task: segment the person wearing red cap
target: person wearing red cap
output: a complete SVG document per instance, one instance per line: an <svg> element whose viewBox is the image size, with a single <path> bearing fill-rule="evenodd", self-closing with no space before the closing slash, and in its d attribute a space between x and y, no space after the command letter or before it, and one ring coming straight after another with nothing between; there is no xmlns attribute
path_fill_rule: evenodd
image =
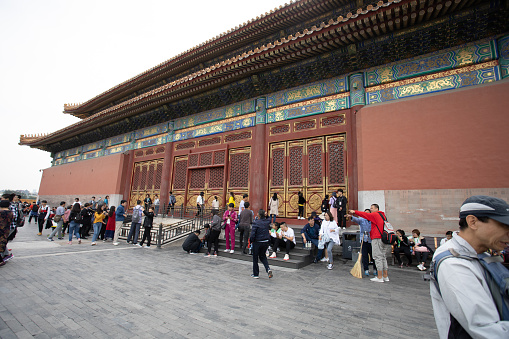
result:
<svg viewBox="0 0 509 339"><path fill-rule="evenodd" d="M459 233L437 249L434 255L432 265L434 272L432 277L434 281L430 286L430 291L436 323L440 338L507 338L509 334L509 321L501 318L486 278L486 272L478 256L488 250L501 251L509 244L509 205L502 199L486 196L473 196L465 200L460 209ZM446 251L452 254L443 260Z"/></svg>

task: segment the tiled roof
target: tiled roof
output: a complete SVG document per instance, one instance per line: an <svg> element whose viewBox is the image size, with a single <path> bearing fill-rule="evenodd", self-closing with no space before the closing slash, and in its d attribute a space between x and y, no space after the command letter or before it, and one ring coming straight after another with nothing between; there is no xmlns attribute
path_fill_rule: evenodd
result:
<svg viewBox="0 0 509 339"><path fill-rule="evenodd" d="M183 77L167 84L103 110L72 125L34 140L20 140L20 144L30 145L36 147L62 140L95 128L99 122L102 124L119 120L154 106L192 94L197 91L207 89L233 77L244 75L248 75L250 71L260 70L277 64L304 58L314 54L361 41L370 37L377 36L400 27L406 27L415 22L420 22L436 13L445 13L452 5L456 6L461 2L465 3L469 0L461 0L447 1L446 5L438 4L430 4L429 8L419 9L417 0L389 0L385 2L380 1L375 5L370 5L353 13L349 13L345 16L341 16L318 25L260 47ZM160 65L148 71L157 69Z"/></svg>

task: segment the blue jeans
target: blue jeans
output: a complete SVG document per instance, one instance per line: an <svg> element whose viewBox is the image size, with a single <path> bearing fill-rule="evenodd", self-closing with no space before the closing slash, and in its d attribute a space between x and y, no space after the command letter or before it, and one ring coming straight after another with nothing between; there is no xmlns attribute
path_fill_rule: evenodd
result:
<svg viewBox="0 0 509 339"><path fill-rule="evenodd" d="M275 223L276 221L276 215L274 214L270 214L270 223Z"/></svg>
<svg viewBox="0 0 509 339"><path fill-rule="evenodd" d="M131 223L130 231L127 238L127 242L130 242L132 238L133 239L132 242L133 244L137 244L140 230L141 224L142 223Z"/></svg>
<svg viewBox="0 0 509 339"><path fill-rule="evenodd" d="M98 222L100 223L94 223L93 226L94 231L92 239L92 242L96 242L97 239L100 233L102 225L102 222Z"/></svg>
<svg viewBox="0 0 509 339"><path fill-rule="evenodd" d="M72 241L73 231L74 233L74 235L78 238L76 239L80 239L80 224L75 222L76 221L70 221L69 228L69 241Z"/></svg>

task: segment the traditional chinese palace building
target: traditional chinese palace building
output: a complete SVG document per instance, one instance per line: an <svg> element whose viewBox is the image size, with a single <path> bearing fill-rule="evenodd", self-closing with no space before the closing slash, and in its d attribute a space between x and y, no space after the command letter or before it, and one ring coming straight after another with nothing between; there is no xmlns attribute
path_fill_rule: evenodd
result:
<svg viewBox="0 0 509 339"><path fill-rule="evenodd" d="M41 136L21 136L20 144L51 152L53 163L43 174L39 194L54 205L61 200L109 195L114 206L124 197L132 205L147 194L160 194L162 204L168 204L168 191L173 191L179 204L195 206L198 193L204 190L207 203L216 195L223 207L231 191L239 199L246 192L255 210L266 207L270 195L277 193L281 200L280 216L294 219L297 215L297 192L304 192L306 214L319 209L324 195L343 187L349 200L349 208L363 209L378 202L394 226L410 230L415 227L428 234L438 234L457 227L458 206L468 195L487 194L509 199L509 184L507 148L509 144L509 6L507 0L394 0L377 2L342 0L301 0L288 4L238 26L142 73L81 104L64 106L64 113L79 117L81 121L55 132Z"/></svg>

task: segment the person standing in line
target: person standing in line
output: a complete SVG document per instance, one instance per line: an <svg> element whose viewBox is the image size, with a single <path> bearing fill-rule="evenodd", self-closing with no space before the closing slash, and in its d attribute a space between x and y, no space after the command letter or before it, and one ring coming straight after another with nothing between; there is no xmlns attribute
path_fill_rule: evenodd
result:
<svg viewBox="0 0 509 339"><path fill-rule="evenodd" d="M57 238L61 240L63 239L62 234L62 229L64 221L63 217L65 213L65 206L66 202L62 201L56 211L53 220L57 222L57 226L48 237L49 242L50 241L54 241L53 238L54 235L57 234Z"/></svg>
<svg viewBox="0 0 509 339"><path fill-rule="evenodd" d="M382 242L382 234L384 227L384 221L387 219L384 212L379 211L379 204L372 204L370 208L371 213L367 213L354 210L349 211L350 215L355 215L371 221L371 226L370 237L372 241L372 246L373 256L377 270L378 276L371 279L370 280L374 282L389 282L388 273L388 267L386 255L389 244L388 246Z"/></svg>
<svg viewBox="0 0 509 339"><path fill-rule="evenodd" d="M130 243L132 238L132 243L133 245L137 245L140 230L141 224L141 217L143 213L143 208L141 205L141 200L137 200L137 204L133 209L132 220L130 230L127 239L127 243Z"/></svg>
<svg viewBox="0 0 509 339"><path fill-rule="evenodd" d="M107 214L105 211L100 208L98 208L96 212L94 214L93 229L94 231L91 244L92 246L96 245L96 241L99 236L103 222Z"/></svg>
<svg viewBox="0 0 509 339"><path fill-rule="evenodd" d="M251 231L251 225L253 221L253 213L250 209L250 203L243 200L242 199L241 204L244 202L242 212L240 212L238 226L240 234L240 246L243 254L247 254L246 249L248 241Z"/></svg>
<svg viewBox="0 0 509 339"><path fill-rule="evenodd" d="M116 225L116 219L115 206L111 206L109 209L108 214L108 218L106 226L106 228L104 236L104 242L105 240L106 242L109 237L112 241L114 238L115 231Z"/></svg>
<svg viewBox="0 0 509 339"><path fill-rule="evenodd" d="M109 206L109 195L108 196L107 194L103 200L104 204L108 206Z"/></svg>
<svg viewBox="0 0 509 339"><path fill-rule="evenodd" d="M343 194L343 189L338 189L337 194L337 207L338 205L337 212L337 222L338 226L342 228L343 230L346 229L346 218L345 218L347 210L347 199Z"/></svg>
<svg viewBox="0 0 509 339"><path fill-rule="evenodd" d="M213 209L212 212L213 216L212 218L210 236L208 242L208 250L206 255L204 256L209 257L211 256L212 243L214 244L214 248L213 257L217 257L219 238L219 236L221 232L221 224L222 220L220 216L218 214L218 210Z"/></svg>
<svg viewBox="0 0 509 339"><path fill-rule="evenodd" d="M298 219L303 220L305 220L304 215L304 208L306 201L304 197L302 192L299 191L298 194Z"/></svg>
<svg viewBox="0 0 509 339"><path fill-rule="evenodd" d="M91 201L89 203L91 207L91 208L94 212L97 208L98 202L96 200L95 196L92 196Z"/></svg>
<svg viewBox="0 0 509 339"><path fill-rule="evenodd" d="M337 220L337 212L338 210L336 206L337 195L336 192L333 192L331 197L329 201L330 211L332 216L334 220Z"/></svg>
<svg viewBox="0 0 509 339"><path fill-rule="evenodd" d="M502 252L509 242L509 204L504 200L488 196L478 195L469 197L464 201L459 210L459 233L455 234L444 246L440 246L435 252L433 262L438 259L430 286L430 293L437 330L440 338L507 338L509 331L509 321L502 317L493 296L501 297L498 285L495 291L491 290L486 271L483 265L479 259L479 255L484 256L489 249ZM450 257L439 259L447 250L451 253ZM497 259L496 256L485 259Z"/></svg>
<svg viewBox="0 0 509 339"><path fill-rule="evenodd" d="M12 258L12 254L9 253L7 246L8 238L10 231L10 226L13 219L13 215L10 209L10 202L7 200L1 200L0 203L0 267L6 264L7 261Z"/></svg>
<svg viewBox="0 0 509 339"><path fill-rule="evenodd" d="M269 278L273 278L273 273L269 266L266 254L267 250L268 250L270 234L269 235L270 219L266 219L266 212L262 209L260 209L257 216L252 225L250 240L253 245L252 256L253 254L253 272L250 276L255 279L259 279L259 272L258 259L262 262L264 266Z"/></svg>
<svg viewBox="0 0 509 339"><path fill-rule="evenodd" d="M200 195L198 195L197 200L197 211L196 216L199 216L202 211L203 211L204 205L204 192L200 192Z"/></svg>
<svg viewBox="0 0 509 339"><path fill-rule="evenodd" d="M146 199L145 197L144 202L145 210L148 210L150 206L151 208L152 203L152 199L151 199L149 194L146 194Z"/></svg>
<svg viewBox="0 0 509 339"><path fill-rule="evenodd" d="M147 240L147 244L144 248L150 248L151 242L151 232L153 224L153 220L155 215L154 210L151 206L148 211L144 210L143 209L143 213L145 216L143 223L144 228L144 232L143 237L139 245L137 246L142 247L145 240Z"/></svg>
<svg viewBox="0 0 509 339"><path fill-rule="evenodd" d="M38 201L37 203L33 203L30 207L29 219L28 222L31 223L32 217L35 219L35 223L38 224L38 214L39 206Z"/></svg>
<svg viewBox="0 0 509 339"><path fill-rule="evenodd" d="M363 218L351 216L352 221L360 226L360 231L362 242L362 262L365 274L365 276L369 276L369 258L373 258L371 240L370 236L371 228L371 222ZM374 260L372 262L374 269L374 276L377 276L377 272ZM372 211L369 209L365 209L364 212L369 213Z"/></svg>
<svg viewBox="0 0 509 339"><path fill-rule="evenodd" d="M82 227L80 228L81 238L81 239L85 239L89 236L89 232L91 228L93 219L94 217L94 213L91 209L89 203L85 203L83 209L81 210L82 220Z"/></svg>
<svg viewBox="0 0 509 339"><path fill-rule="evenodd" d="M213 212L215 210L217 215L219 212L219 202L217 196L214 196L214 198L211 204L212 204L212 208Z"/></svg>
<svg viewBox="0 0 509 339"><path fill-rule="evenodd" d="M70 219L69 221L70 212L71 214L72 205L70 205L66 207L65 212L63 216L64 223L63 224L63 234L65 237L66 231L67 230L68 230Z"/></svg>
<svg viewBox="0 0 509 339"><path fill-rule="evenodd" d="M274 193L271 199L269 199L269 212L271 224L276 222L276 218L278 215L279 205L279 201L277 195L277 193Z"/></svg>
<svg viewBox="0 0 509 339"><path fill-rule="evenodd" d="M113 239L113 243L114 247L119 245L118 238L126 216L125 208L127 203L127 201L122 199L120 204L117 208L115 214L115 231Z"/></svg>
<svg viewBox="0 0 509 339"><path fill-rule="evenodd" d="M154 197L154 216L157 217L159 211L160 201L160 200L157 194Z"/></svg>
<svg viewBox="0 0 509 339"><path fill-rule="evenodd" d="M174 215L174 210L176 202L176 197L174 196L172 191L170 191L169 194L168 212L168 215L171 211L171 217L175 216Z"/></svg>
<svg viewBox="0 0 509 339"><path fill-rule="evenodd" d="M340 245L341 243L339 237L339 228L332 215L330 211L325 213L325 219L322 223L319 235L319 241L327 234L328 239L329 240L325 241L324 248L326 251L328 262L327 270L333 269L333 255L332 250L334 245Z"/></svg>
<svg viewBox="0 0 509 339"><path fill-rule="evenodd" d="M223 220L225 224L225 230L226 248L224 252L229 252L233 254L235 245L235 225L237 221L237 215L234 209L234 203L229 203L228 208L223 215ZM231 246L230 243L230 238L231 240Z"/></svg>
<svg viewBox="0 0 509 339"><path fill-rule="evenodd" d="M105 235L108 219L109 221L108 210L108 206L105 204L99 204L98 210L101 210L105 212L103 213L106 213L105 219L103 221L100 230L99 239L103 240L104 243L105 239Z"/></svg>
<svg viewBox="0 0 509 339"><path fill-rule="evenodd" d="M78 244L81 244L80 229L81 226L79 221L77 219L81 214L81 209L79 204L74 204L72 207L71 212L69 216L69 240L68 244L71 245L72 243L73 232L76 237L78 241Z"/></svg>
<svg viewBox="0 0 509 339"><path fill-rule="evenodd" d="M44 223L48 220L50 214L51 208L47 205L47 201L46 200L42 200L38 212L38 219L39 233L36 235L40 236L42 235L42 231L44 227Z"/></svg>

